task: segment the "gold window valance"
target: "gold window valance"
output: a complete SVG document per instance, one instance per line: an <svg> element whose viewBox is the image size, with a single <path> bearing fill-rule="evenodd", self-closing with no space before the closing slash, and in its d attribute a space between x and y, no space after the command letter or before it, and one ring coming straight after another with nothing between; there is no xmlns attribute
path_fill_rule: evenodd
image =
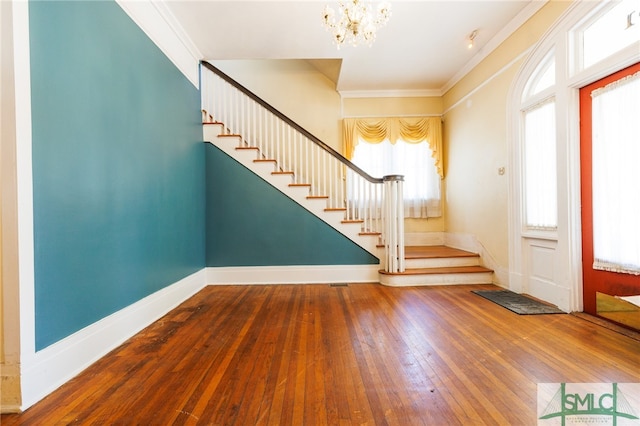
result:
<svg viewBox="0 0 640 426"><path fill-rule="evenodd" d="M380 143L387 139L393 144L400 140L410 143L419 143L426 140L432 152L436 168L441 179L444 177L443 166L442 125L440 117L411 117L395 118L343 118L343 143L346 157L351 161L356 146L361 139L373 144Z"/></svg>

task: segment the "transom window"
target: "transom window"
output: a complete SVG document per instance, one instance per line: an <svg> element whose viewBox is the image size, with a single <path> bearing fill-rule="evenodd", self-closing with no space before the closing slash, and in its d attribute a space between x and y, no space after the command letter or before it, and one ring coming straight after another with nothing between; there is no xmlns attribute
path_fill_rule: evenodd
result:
<svg viewBox="0 0 640 426"><path fill-rule="evenodd" d="M587 68L640 40L640 0L623 0L609 11L600 16L577 33L579 40L581 37L582 57L582 69Z"/></svg>

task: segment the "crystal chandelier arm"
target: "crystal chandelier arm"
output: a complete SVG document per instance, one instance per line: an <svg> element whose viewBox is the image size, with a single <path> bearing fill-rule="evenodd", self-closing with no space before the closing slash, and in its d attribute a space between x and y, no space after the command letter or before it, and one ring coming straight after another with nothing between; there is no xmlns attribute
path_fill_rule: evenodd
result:
<svg viewBox="0 0 640 426"><path fill-rule="evenodd" d="M339 49L341 45L348 41L355 47L362 42L371 46L376 37L376 31L387 23L391 14L391 9L389 3L383 2L378 5L375 17L371 14L368 4L362 0L338 1L338 12L340 16L337 21L335 11L327 5L324 10L323 15L323 22L327 30L332 33L333 39Z"/></svg>

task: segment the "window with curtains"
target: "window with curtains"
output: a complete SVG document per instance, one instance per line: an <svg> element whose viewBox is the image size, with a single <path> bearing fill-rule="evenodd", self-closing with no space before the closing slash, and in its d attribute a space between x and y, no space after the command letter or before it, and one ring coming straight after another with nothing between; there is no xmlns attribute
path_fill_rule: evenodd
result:
<svg viewBox="0 0 640 426"><path fill-rule="evenodd" d="M537 229L555 229L557 224L556 139L555 112L555 100L552 98L534 106L524 112L524 174L526 214L526 223L528 228Z"/></svg>
<svg viewBox="0 0 640 426"><path fill-rule="evenodd" d="M640 180L640 169L637 164L640 157L640 128L637 121L640 116L640 71L592 92L592 156L598 160L592 162L592 183L593 199L600 201L593 204L593 230L594 268L640 274L640 222L637 215L640 210L640 192L637 187Z"/></svg>
<svg viewBox="0 0 640 426"><path fill-rule="evenodd" d="M398 174L404 176L403 193L405 204L405 217L420 218L441 216L440 201L440 181L430 147L426 141L412 144L399 140L393 144L387 139L380 143L374 144L361 140L355 148L352 160L354 164L361 168L372 176L379 177Z"/></svg>
<svg viewBox="0 0 640 426"><path fill-rule="evenodd" d="M532 74L525 88L521 110L523 125L523 165L524 177L523 181L524 205L524 220L526 228L540 230L557 230L557 169L556 152L557 148L556 139L557 130L556 125L556 102L553 91L555 83L555 68L554 51L551 51Z"/></svg>
<svg viewBox="0 0 640 426"><path fill-rule="evenodd" d="M418 218L436 217L441 216L440 185L443 175L441 121L440 117L414 117L410 118L343 119L343 134L346 157L374 177L382 177L386 175L399 174L405 177L403 192L405 203L405 217ZM353 186L348 176L347 188L350 193Z"/></svg>

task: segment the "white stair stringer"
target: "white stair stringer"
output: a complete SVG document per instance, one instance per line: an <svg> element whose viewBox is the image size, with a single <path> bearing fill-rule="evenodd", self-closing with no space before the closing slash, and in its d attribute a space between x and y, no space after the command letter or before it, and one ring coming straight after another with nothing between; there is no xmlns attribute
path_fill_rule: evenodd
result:
<svg viewBox="0 0 640 426"><path fill-rule="evenodd" d="M291 175L273 174L277 169L275 162L256 162L260 151L253 149L235 149L239 146L240 136L232 137L226 135L221 138L222 124L218 123L204 123L203 128L204 141L214 145L281 192L362 248L379 259L377 245L379 238L375 235L361 235L361 225L357 223L341 223L344 219L344 211L326 211L326 199L309 198L309 187L291 185L293 181Z"/></svg>

